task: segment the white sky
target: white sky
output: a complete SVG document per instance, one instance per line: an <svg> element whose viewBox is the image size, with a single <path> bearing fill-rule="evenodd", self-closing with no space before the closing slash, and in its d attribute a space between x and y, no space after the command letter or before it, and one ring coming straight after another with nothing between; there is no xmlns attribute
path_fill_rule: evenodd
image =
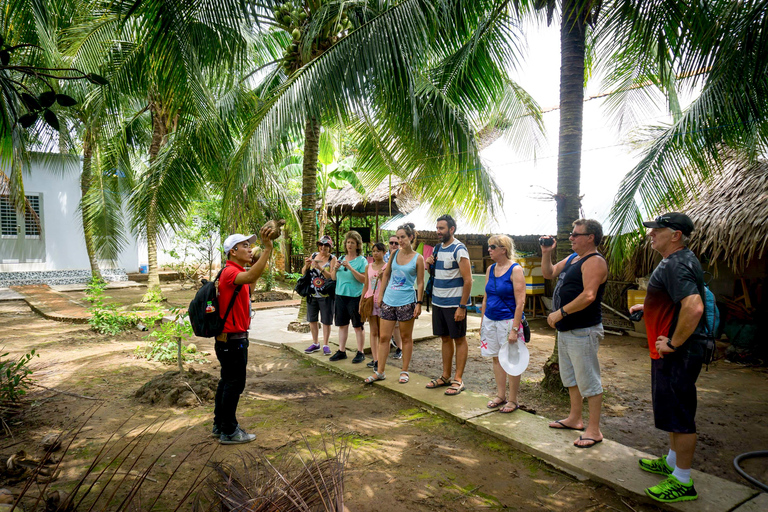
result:
<svg viewBox="0 0 768 512"><path fill-rule="evenodd" d="M557 186L557 154L559 119L559 109L544 115L547 145L534 162L530 157L520 156L501 138L481 153L496 178L504 196L504 216L496 219L498 226L504 232L516 235L556 233L554 200L542 200L542 194L555 193ZM624 135L606 115L602 98L585 102L581 176L581 190L584 215L602 222L606 231L609 211L621 180L634 165L638 159L627 144L627 126L623 127ZM513 74L513 78L531 94L545 111L559 104L559 74L560 70L559 29L556 22L552 27L527 28L526 32L527 58L521 69ZM644 114L644 121L657 123L667 118L662 102L658 108ZM593 79L588 83L585 98L600 93L600 79Z"/></svg>

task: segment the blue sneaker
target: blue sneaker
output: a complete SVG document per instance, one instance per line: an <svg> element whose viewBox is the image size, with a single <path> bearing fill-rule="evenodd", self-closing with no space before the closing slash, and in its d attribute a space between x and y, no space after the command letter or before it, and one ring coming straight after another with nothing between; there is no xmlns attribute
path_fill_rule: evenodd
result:
<svg viewBox="0 0 768 512"><path fill-rule="evenodd" d="M220 444L228 445L235 444L243 444L251 442L256 439L256 435L247 433L238 426L233 434L229 435L223 434L222 433L219 439Z"/></svg>
<svg viewBox="0 0 768 512"><path fill-rule="evenodd" d="M320 345L315 343L312 343L306 350L305 348L305 353L309 354L312 353L316 352L320 350Z"/></svg>

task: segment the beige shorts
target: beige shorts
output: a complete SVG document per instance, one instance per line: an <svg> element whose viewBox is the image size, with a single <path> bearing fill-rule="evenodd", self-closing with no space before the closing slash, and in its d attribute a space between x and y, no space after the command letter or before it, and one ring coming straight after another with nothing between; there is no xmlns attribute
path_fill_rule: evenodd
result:
<svg viewBox="0 0 768 512"><path fill-rule="evenodd" d="M484 316L482 322L482 326L480 334L481 346L481 355L485 357L497 357L502 343L508 343L508 339L513 323L513 319L495 321ZM518 328L518 340L524 342L523 326L522 328L522 321Z"/></svg>

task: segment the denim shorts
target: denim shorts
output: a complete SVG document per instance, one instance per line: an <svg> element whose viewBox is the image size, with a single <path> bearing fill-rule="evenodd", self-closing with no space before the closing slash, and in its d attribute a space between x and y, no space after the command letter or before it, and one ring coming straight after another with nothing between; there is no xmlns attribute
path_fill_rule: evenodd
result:
<svg viewBox="0 0 768 512"><path fill-rule="evenodd" d="M560 375L562 382L565 387L577 386L581 395L586 398L603 393L601 382L599 362L597 357L600 341L604 336L604 331L601 323L594 326L558 332L558 351Z"/></svg>

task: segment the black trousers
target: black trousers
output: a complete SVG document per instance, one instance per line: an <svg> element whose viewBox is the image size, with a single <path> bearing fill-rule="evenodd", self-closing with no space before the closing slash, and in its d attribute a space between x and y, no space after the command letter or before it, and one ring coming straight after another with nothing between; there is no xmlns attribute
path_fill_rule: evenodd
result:
<svg viewBox="0 0 768 512"><path fill-rule="evenodd" d="M231 435L235 430L238 424L236 412L240 396L245 388L249 340L244 338L225 342L215 341L215 348L216 356L221 366L220 381L219 381L215 398L214 423L224 434Z"/></svg>

